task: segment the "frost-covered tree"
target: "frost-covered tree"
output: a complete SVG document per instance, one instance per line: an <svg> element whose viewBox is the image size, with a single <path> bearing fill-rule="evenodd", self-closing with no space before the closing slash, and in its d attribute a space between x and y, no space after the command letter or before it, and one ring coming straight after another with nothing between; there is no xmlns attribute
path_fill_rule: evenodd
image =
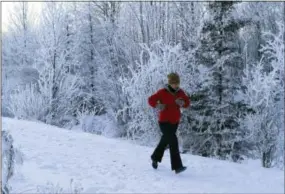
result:
<svg viewBox="0 0 285 194"><path fill-rule="evenodd" d="M10 39L10 44L4 49L7 50L7 54L11 55L9 60L11 60L9 64L15 66L21 66L26 67L27 65L32 66L34 59L32 52L37 48L34 48L35 44L33 36L35 35L33 31L31 22L34 18L29 9L29 2L18 2L14 3L14 7L10 14L10 24L8 27L9 34L13 36L13 39Z"/></svg>
<svg viewBox="0 0 285 194"><path fill-rule="evenodd" d="M118 110L124 106L124 98L118 78L127 74L127 70L126 66L133 60L128 52L133 50L129 43L131 41L119 31L120 27L119 18L120 3L105 3L89 2L87 3L80 3L76 14L80 21L77 25L77 29L78 33L75 40L77 47L76 52L77 54L76 59L78 67L78 73L82 79L83 83L79 90L81 95L78 98L77 104L78 108L78 115L86 114L89 111L92 116L101 115L106 113L113 119L118 119L120 124L122 120L117 115Z"/></svg>
<svg viewBox="0 0 285 194"><path fill-rule="evenodd" d="M9 24L7 32L4 32L2 38L2 84L5 90L2 94L3 104L2 109L4 115L9 116L14 115L8 110L9 100L9 95L13 93L14 88L18 85L23 85L28 84L34 82L33 78L27 76L23 78L23 74L30 74L29 71L32 67L35 60L34 53L37 48L35 35L33 26L32 25L32 20L35 19L31 12L30 7L28 2L15 2L13 7L10 11Z"/></svg>
<svg viewBox="0 0 285 194"><path fill-rule="evenodd" d="M42 16L39 41L40 47L37 51L36 55L37 57L37 62L36 66L40 75L38 87L40 93L46 102L47 108L45 111L45 116L44 121L48 123L54 123L52 124L62 125L62 119L66 116L71 116L76 110L76 106L74 103L77 95L79 95L78 90L81 83L80 78L76 75L66 71L66 67L70 66L72 62L70 57L72 54L73 49L71 43L71 37L68 30L66 29L68 20L65 19L68 17L62 3L56 2L47 2L43 5L45 10Z"/></svg>
<svg viewBox="0 0 285 194"><path fill-rule="evenodd" d="M267 39L266 43L262 47L262 51L270 60L270 64L269 64L271 71L267 72L264 67L263 60L252 69L249 65L245 70L245 76L243 80L246 89L243 98L254 110L255 114L248 114L245 121L244 126L250 129L252 133L252 141L256 145L258 152L257 158L261 158L263 167L269 168L276 165L276 163L283 163L284 157L284 38L283 40L284 32L284 24L279 23L278 33L274 34L270 32L265 33L265 39Z"/></svg>
<svg viewBox="0 0 285 194"><path fill-rule="evenodd" d="M281 2L244 2L239 4L238 9L236 15L240 18L245 18L251 21L249 25L245 27L241 33L241 39L243 39L241 44L245 46L246 49L243 54L246 56L247 62L249 64L254 64L260 61L263 55L261 49L262 46L266 41L262 35L263 31L270 31L276 33L278 29L276 22L280 22L282 19L282 13L281 8L282 10ZM246 42L243 41L246 40Z"/></svg>
<svg viewBox="0 0 285 194"><path fill-rule="evenodd" d="M158 133L157 116L157 112L151 108L149 106L146 99L160 88L165 87L166 81L166 75L171 72L174 71L181 75L185 73L186 69L186 62L187 58L181 48L181 45L174 46L167 45L162 42L155 42L150 47L144 46L143 48L149 57L149 61L145 64L142 57L134 67L130 66L129 68L132 74L131 78L125 78L120 81L123 87L123 93L127 96L128 106L126 106L121 109L122 113L128 115L127 119L129 119L126 130L126 136L129 138L139 140L144 143L152 141L154 137L157 137ZM186 76L181 76L182 87L187 86L187 81Z"/></svg>
<svg viewBox="0 0 285 194"><path fill-rule="evenodd" d="M177 19L177 26L182 30L176 30L177 38L182 45L183 49L183 50L187 50L192 49L196 46L197 46L197 42L199 37L199 35L203 22L203 16L206 12L202 9L204 8L204 4L200 2L177 2L175 4L177 15L175 18Z"/></svg>
<svg viewBox="0 0 285 194"><path fill-rule="evenodd" d="M207 69L206 78L201 85L201 89L203 97L201 101L202 106L198 117L202 117L204 119L196 119L197 127L192 128L200 137L200 143L199 150L196 150L197 153L206 156L216 156L224 159L234 154L241 143L241 138L244 133L239 126L238 119L242 114L243 105L238 102L239 100L236 95L237 91L241 88L241 78L243 66L241 55L239 52L238 35L239 29L245 25L245 21L239 20L234 17L232 13L234 9L234 2L210 2L207 7L208 13L201 32L201 37L199 46L196 52L196 59L198 64L204 65Z"/></svg>

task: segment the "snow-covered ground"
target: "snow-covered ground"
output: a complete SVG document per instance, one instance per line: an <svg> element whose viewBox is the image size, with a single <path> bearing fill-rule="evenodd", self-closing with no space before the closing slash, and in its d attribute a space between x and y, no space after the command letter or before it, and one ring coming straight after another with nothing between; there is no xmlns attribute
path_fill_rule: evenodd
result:
<svg viewBox="0 0 285 194"><path fill-rule="evenodd" d="M123 140L113 139L77 131L71 131L40 123L2 118L2 127L10 131L15 141L15 145L21 149L25 156L23 165L12 179L10 183L13 189L11 193L35 193L37 190L37 186L45 186L47 182L58 184L65 189L70 187L70 179L80 183L83 188L83 193L284 193L284 171L276 169L266 169L248 164L238 164L190 155L182 155L183 162L188 167L187 171L177 175L170 170L169 153L167 151L162 162L157 170L152 169L150 162L150 154L154 149L133 144Z"/></svg>

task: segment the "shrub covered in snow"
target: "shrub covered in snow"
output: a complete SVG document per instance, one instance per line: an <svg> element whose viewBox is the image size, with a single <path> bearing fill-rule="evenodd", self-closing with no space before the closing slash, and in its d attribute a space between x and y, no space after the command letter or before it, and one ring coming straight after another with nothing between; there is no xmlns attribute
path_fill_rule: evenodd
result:
<svg viewBox="0 0 285 194"><path fill-rule="evenodd" d="M37 193L46 194L60 194L67 193L74 194L78 194L82 193L83 189L83 188L80 183L75 183L73 179L71 179L70 182L70 187L69 189L65 189L63 188L58 184L56 184L56 185L51 182L49 182L44 186L38 186L37 191Z"/></svg>
<svg viewBox="0 0 285 194"><path fill-rule="evenodd" d="M13 146L13 139L11 135L6 131L4 131L6 130L2 131L2 193L7 194L8 194L11 189L11 186L9 185L9 181L14 174L15 170L15 165L18 164L22 164L23 162L23 156L21 152Z"/></svg>
<svg viewBox="0 0 285 194"><path fill-rule="evenodd" d="M105 114L97 116L96 113L101 110L95 110L95 108L92 112L87 110L81 113L79 111L77 114L77 119L79 123L80 124L75 127L79 127L79 129L85 132L94 133L99 135L103 135L109 137L121 137L123 132L122 131L115 120L115 115L110 115L112 114L108 112Z"/></svg>

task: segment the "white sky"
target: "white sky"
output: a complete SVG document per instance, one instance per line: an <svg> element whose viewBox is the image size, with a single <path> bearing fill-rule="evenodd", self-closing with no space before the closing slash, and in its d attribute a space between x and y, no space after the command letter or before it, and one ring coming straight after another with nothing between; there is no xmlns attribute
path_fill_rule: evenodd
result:
<svg viewBox="0 0 285 194"><path fill-rule="evenodd" d="M18 2L1 2L2 6L2 11L1 9L2 17L2 30L3 32L7 31L7 26L8 28L9 24L10 13L13 12L14 7L16 3L20 3ZM36 17L41 12L42 2L28 2L29 10L29 14L31 14Z"/></svg>

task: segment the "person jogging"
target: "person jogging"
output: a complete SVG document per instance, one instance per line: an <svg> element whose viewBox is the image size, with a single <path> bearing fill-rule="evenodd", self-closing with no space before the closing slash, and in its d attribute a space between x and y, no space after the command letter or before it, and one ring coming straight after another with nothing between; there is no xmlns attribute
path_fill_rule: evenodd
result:
<svg viewBox="0 0 285 194"><path fill-rule="evenodd" d="M158 109L159 113L158 121L162 136L159 143L151 156L152 163L152 167L157 170L158 166L158 162L161 162L164 152L167 146L169 146L171 163L171 168L177 173L184 171L187 167L183 166L179 150L178 141L176 134L177 128L178 128L181 116L180 108L188 108L190 105L190 99L180 87L180 76L176 73L171 73L167 75L168 80L168 84L166 84L164 88L160 89L154 94L148 98L148 102L151 107Z"/></svg>

